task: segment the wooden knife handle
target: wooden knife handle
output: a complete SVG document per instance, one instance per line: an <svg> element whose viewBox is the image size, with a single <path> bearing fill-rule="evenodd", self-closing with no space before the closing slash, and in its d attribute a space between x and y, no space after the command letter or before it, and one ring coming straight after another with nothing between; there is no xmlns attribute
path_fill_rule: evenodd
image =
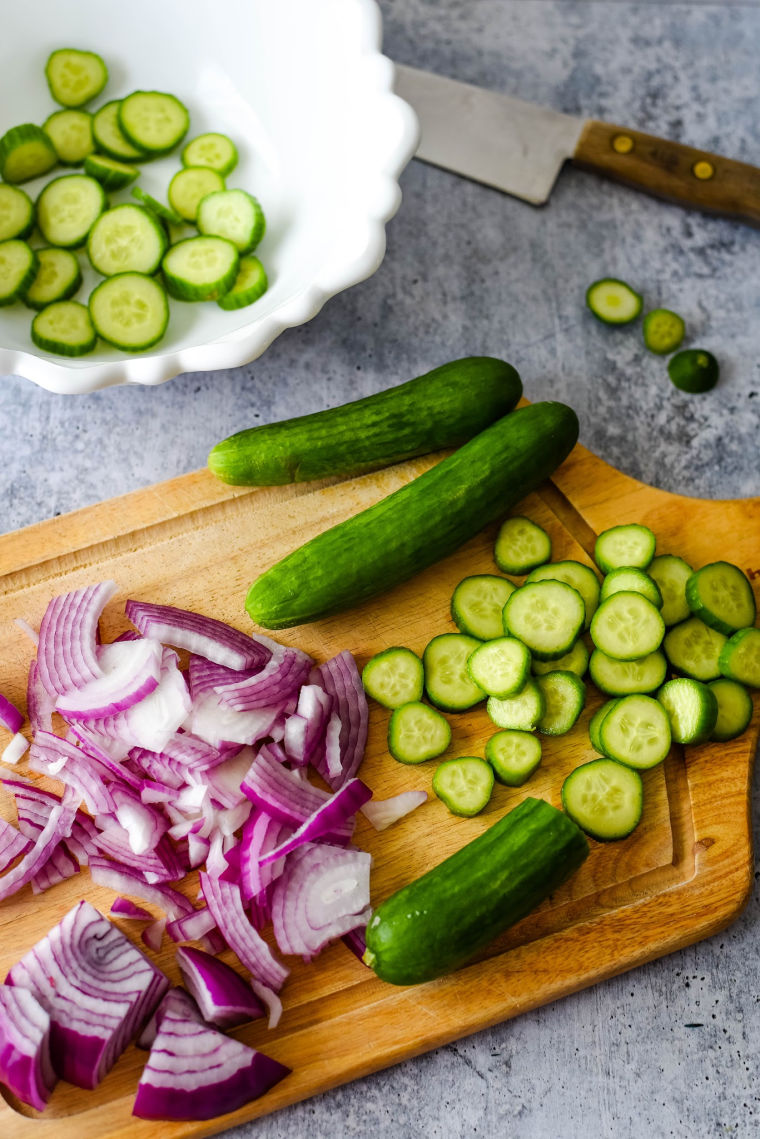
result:
<svg viewBox="0 0 760 1139"><path fill-rule="evenodd" d="M590 120L585 126L573 156L574 164L656 196L705 211L729 216L760 226L760 168L626 128Z"/></svg>

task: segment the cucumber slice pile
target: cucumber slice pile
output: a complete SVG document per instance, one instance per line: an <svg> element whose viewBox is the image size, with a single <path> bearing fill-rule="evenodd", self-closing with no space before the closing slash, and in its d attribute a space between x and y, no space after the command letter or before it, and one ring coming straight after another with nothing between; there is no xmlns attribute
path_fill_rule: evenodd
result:
<svg viewBox="0 0 760 1139"><path fill-rule="evenodd" d="M30 234L34 226L35 216L34 206L28 195L18 187L8 184L0 184L0 242L16 238L24 239Z"/></svg>
<svg viewBox="0 0 760 1139"><path fill-rule="evenodd" d="M79 261L71 251L54 247L37 250L38 266L36 276L24 295L24 301L29 307L39 310L52 303L69 299L75 294L81 283L81 272Z"/></svg>
<svg viewBox="0 0 760 1139"><path fill-rule="evenodd" d="M600 841L618 840L626 837L634 831L641 818L643 807L643 783L638 772L609 758L601 758L582 765L574 770L565 780L562 787L562 804L568 816L589 835Z"/></svg>
<svg viewBox="0 0 760 1139"><path fill-rule="evenodd" d="M499 637L503 634L502 611L509 597L515 590L514 584L507 579L493 575L481 574L465 578L458 584L452 596L451 605L451 615L460 632L467 634L482 640L488 640Z"/></svg>
<svg viewBox="0 0 760 1139"><path fill-rule="evenodd" d="M43 129L51 140L59 160L64 165L81 165L87 157L95 151L92 127L92 116L86 111L68 109L55 112L47 118L43 124Z"/></svg>
<svg viewBox="0 0 760 1139"><path fill-rule="evenodd" d="M365 666L362 673L362 683L367 694L386 708L394 709L408 703L419 702L422 698L424 687L424 670L422 660L408 648L394 646L375 655Z"/></svg>
<svg viewBox="0 0 760 1139"><path fill-rule="evenodd" d="M495 778L493 767L480 757L461 757L445 761L439 765L434 774L432 782L433 791L446 805L453 814L465 817L472 817L481 812L490 800Z"/></svg>
<svg viewBox="0 0 760 1139"><path fill-rule="evenodd" d="M544 530L529 519L521 516L514 516L505 521L498 532L494 548L494 558L498 567L505 573L518 574L525 574L550 559L552 550L550 537Z"/></svg>
<svg viewBox="0 0 760 1139"><path fill-rule="evenodd" d="M441 755L449 745L451 738L451 729L444 716L434 708L421 702L409 702L395 709L391 715L388 731L388 745L391 755L400 762L407 764L417 764Z"/></svg>
<svg viewBox="0 0 760 1139"><path fill-rule="evenodd" d="M69 300L51 303L39 312L32 322L32 340L42 350L70 357L76 357L86 354L94 349L97 338L88 308L78 302Z"/></svg>
<svg viewBox="0 0 760 1139"><path fill-rule="evenodd" d="M496 779L505 785L514 787L521 786L535 771L541 762L542 752L540 740L530 732L510 729L503 729L491 736L485 744L484 755L493 768Z"/></svg>

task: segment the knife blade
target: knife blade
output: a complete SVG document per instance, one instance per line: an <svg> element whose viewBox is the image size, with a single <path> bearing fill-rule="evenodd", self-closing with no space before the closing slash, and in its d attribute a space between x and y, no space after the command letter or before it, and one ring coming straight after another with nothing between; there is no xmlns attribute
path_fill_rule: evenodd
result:
<svg viewBox="0 0 760 1139"><path fill-rule="evenodd" d="M760 225L760 168L621 126L575 116L404 65L395 64L395 91L414 108L421 125L421 139L416 158L498 189L537 206L546 203L565 161L667 200Z"/></svg>

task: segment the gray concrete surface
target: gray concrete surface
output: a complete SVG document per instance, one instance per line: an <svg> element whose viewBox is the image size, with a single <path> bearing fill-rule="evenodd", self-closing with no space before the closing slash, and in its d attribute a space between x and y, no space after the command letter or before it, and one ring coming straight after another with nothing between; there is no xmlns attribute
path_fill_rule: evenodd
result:
<svg viewBox="0 0 760 1139"><path fill-rule="evenodd" d="M53 396L16 377L0 381L0 478L4 531L199 467L212 443L240 427L331 406L401 381L450 358L471 353L501 354L519 367L529 399L557 397L577 408L583 443L629 474L673 491L712 498L760 493L760 233L736 223L686 212L577 171L565 170L546 209L538 210L448 174L413 162L403 176L404 204L389 228L387 259L372 279L331 301L313 323L283 335L259 361L234 371L185 375L157 389L116 389L81 398ZM380 1132L398 1139L510 1136L519 1139L681 1139L758 1134L760 1027L759 907L757 890L743 916L724 934L516 1020L229 1133L231 1139L367 1136ZM387 54L406 62L579 113L635 126L760 164L760 9L756 3L634 3L618 0L382 0ZM690 343L712 349L723 364L720 385L705 397L680 395L669 383L663 360L645 353L637 330L605 330L583 311L584 287L601 275L621 276L643 290L648 304L674 307L687 319ZM754 796L755 834L760 820Z"/></svg>

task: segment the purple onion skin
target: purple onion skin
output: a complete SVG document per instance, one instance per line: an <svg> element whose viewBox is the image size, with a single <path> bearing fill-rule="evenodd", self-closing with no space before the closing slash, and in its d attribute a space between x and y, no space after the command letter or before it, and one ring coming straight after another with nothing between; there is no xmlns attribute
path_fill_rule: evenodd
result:
<svg viewBox="0 0 760 1139"><path fill-rule="evenodd" d="M139 1086L132 1114L143 1119L162 1121L183 1121L206 1120L234 1111L262 1095L290 1073L291 1069L262 1053L253 1052L250 1064L224 1081L216 1084L191 1090L170 1088L165 1086L157 1087L145 1082L145 1074ZM162 1043L159 1036L157 1043Z"/></svg>
<svg viewBox="0 0 760 1139"><path fill-rule="evenodd" d="M244 980L235 970L211 955L189 946L177 948L176 957L187 990L197 1003L206 1022L220 1028L230 1028L263 1016L265 1010Z"/></svg>

